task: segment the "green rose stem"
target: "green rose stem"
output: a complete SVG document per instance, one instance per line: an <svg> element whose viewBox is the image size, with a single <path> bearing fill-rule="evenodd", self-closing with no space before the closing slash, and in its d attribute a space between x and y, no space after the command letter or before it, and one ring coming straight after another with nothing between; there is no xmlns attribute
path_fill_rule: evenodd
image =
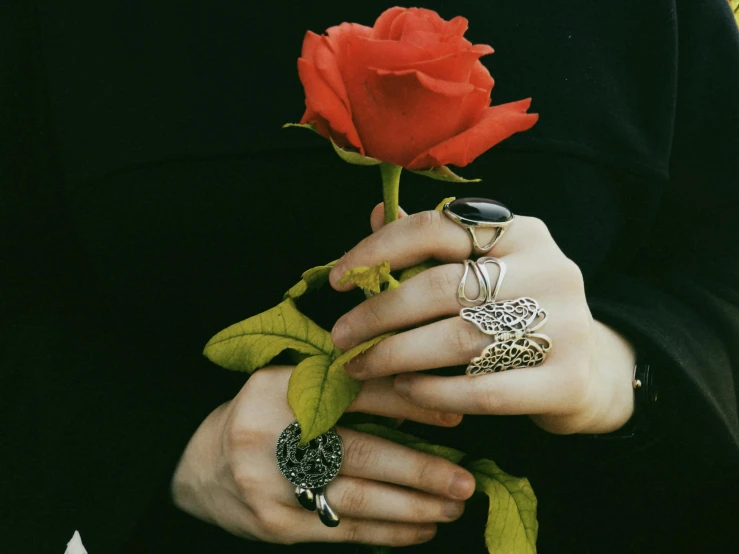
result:
<svg viewBox="0 0 739 554"><path fill-rule="evenodd" d="M399 199L399 187L400 175L402 171L402 167L382 162L380 168L383 185L384 218L385 225L398 219Z"/></svg>

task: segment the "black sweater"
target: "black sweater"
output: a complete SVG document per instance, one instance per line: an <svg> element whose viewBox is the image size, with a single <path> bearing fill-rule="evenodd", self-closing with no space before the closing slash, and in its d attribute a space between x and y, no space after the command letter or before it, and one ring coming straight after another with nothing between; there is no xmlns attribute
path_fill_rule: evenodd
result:
<svg viewBox="0 0 739 554"><path fill-rule="evenodd" d="M200 355L203 344L219 329L274 305L304 269L336 258L369 232L368 213L381 197L378 170L345 165L317 135L279 127L302 116L303 98L295 64L305 30L319 32L344 20L370 24L390 3L307 3L181 2L173 9L154 2L29 2L0 6L1 366L0 551L58 553L78 528L89 552L263 552L271 546L238 541L167 506L168 480L189 437L209 411L235 394L246 378L211 365ZM538 430L524 417L468 417L456 431L417 429L434 439L495 460L507 471L528 476L540 499L540 552L729 552L737 537L739 440L736 385L739 357L739 37L725 0L658 0L517 2L425 2L444 17L467 16L472 42L491 44L497 52L484 60L496 80L493 104L531 96L540 120L532 130L505 141L459 173L484 179L482 184L457 185L404 175L400 203L409 212L432 208L443 196L488 196L502 201L516 213L543 218L562 250L582 268L592 314L622 332L653 365L663 386L653 429L640 439L621 441L552 436ZM482 545L482 530L474 503L464 521L446 527L436 544ZM328 325L357 298L333 293L330 310L309 304L312 316Z"/></svg>

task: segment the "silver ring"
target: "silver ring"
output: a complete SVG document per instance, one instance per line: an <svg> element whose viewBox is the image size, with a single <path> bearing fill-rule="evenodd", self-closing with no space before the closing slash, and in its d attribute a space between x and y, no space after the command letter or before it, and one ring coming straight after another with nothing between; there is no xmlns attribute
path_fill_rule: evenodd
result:
<svg viewBox="0 0 739 554"><path fill-rule="evenodd" d="M480 356L472 359L466 370L467 375L479 375L525 367L533 367L542 364L552 346L552 339L544 334L535 332L546 322L548 315L533 298L523 297L515 300L487 303L480 306L462 308L460 312L461 318L472 323L482 332L494 337L494 341L482 351Z"/></svg>
<svg viewBox="0 0 739 554"><path fill-rule="evenodd" d="M443 208L443 213L450 219L465 229L471 238L472 244L472 255L481 256L489 252L502 237L506 230L513 222L515 218L512 212L501 203L490 199L480 198L462 198L446 203ZM480 244L475 232L476 228L491 228L495 230L493 238L485 245Z"/></svg>
<svg viewBox="0 0 739 554"><path fill-rule="evenodd" d="M494 302L498 294L506 272L506 265L502 260L492 257L483 257L475 261L468 259L464 261L464 272L458 288L457 295L460 303L464 306L475 306L481 304ZM475 275L478 281L479 291L477 298L472 299L467 296L465 291L470 268ZM489 274L484 266L489 263L495 263L499 268L499 272L494 287L491 283Z"/></svg>
<svg viewBox="0 0 739 554"><path fill-rule="evenodd" d="M339 473L343 459L343 443L341 437L332 429L310 441L306 446L300 446L301 430L299 423L295 420L284 429L277 440L276 453L278 467L283 476L295 486L295 496L301 506L309 511L317 511L323 524L333 528L339 524L340 518L327 502L324 489Z"/></svg>

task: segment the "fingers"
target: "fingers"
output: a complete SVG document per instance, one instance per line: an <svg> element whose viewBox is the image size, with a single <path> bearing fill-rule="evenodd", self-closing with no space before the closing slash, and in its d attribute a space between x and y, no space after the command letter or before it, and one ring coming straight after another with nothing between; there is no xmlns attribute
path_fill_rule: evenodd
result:
<svg viewBox="0 0 739 554"><path fill-rule="evenodd" d="M436 535L436 525L432 523L420 524L377 521L353 518L342 518L341 522L338 527L329 528L321 524L316 514L303 511L300 515L300 522L310 530L307 538L301 537L301 541L320 542L337 542L358 543L372 545L382 545L398 547L419 544L430 540Z"/></svg>
<svg viewBox="0 0 739 554"><path fill-rule="evenodd" d="M451 500L413 490L375 481L339 475L326 489L326 497L330 505L341 517L415 523L434 522L450 522L461 516L464 510L464 502ZM284 501L287 506L295 506L295 496L288 490Z"/></svg>
<svg viewBox="0 0 739 554"><path fill-rule="evenodd" d="M381 521L342 515L340 523L337 527L330 528L321 523L316 513L296 506L286 507L272 505L268 507L256 506L250 514L240 511L232 514L237 521L225 528L235 534L247 538L256 538L263 541L282 544L291 544L309 542L346 542L393 546L406 546L426 542L436 535L436 525L432 523L414 523ZM254 533L248 533L243 530L247 526L254 528ZM332 497L328 502L340 513Z"/></svg>
<svg viewBox="0 0 739 554"><path fill-rule="evenodd" d="M327 495L333 508L340 514L350 517L379 520L415 523L434 522L450 522L461 516L464 510L464 502L447 500L440 497L374 481L349 477L339 477L327 489Z"/></svg>
<svg viewBox="0 0 739 554"><path fill-rule="evenodd" d="M491 337L482 333L472 324L463 320L459 316L440 321L388 337L346 365L345 370L356 379L370 379L395 374L468 364L473 357L479 356L483 349L491 343Z"/></svg>
<svg viewBox="0 0 739 554"><path fill-rule="evenodd" d="M367 237L339 260L330 273L330 281L336 290L348 290L354 287L350 284L338 285L337 283L348 269L359 266L373 266L388 259L392 270L407 268L432 257L444 261L456 261L464 259L470 254L471 246L470 239L465 230L437 211L427 211L405 217L383 227L373 234Z"/></svg>
<svg viewBox="0 0 739 554"><path fill-rule="evenodd" d="M344 428L338 428L344 442L344 457L341 473L343 475L394 484L409 487L454 500L466 500L474 492L475 482L471 474L460 467L440 457L422 453L384 439Z"/></svg>
<svg viewBox="0 0 739 554"><path fill-rule="evenodd" d="M430 409L443 410L473 414L515 415L530 414L559 414L576 413L587 399L588 377L581 372L574 372L548 364L540 367L518 369L478 376L441 377L425 375L404 375L397 378L394 384L399 393L413 402Z"/></svg>
<svg viewBox="0 0 739 554"><path fill-rule="evenodd" d="M370 218L370 222L373 233L376 232L385 225L384 218L384 203L380 203L372 210ZM408 214L400 207L398 209L398 217L400 218L407 217Z"/></svg>
<svg viewBox="0 0 739 554"><path fill-rule="evenodd" d="M337 283L348 269L360 266L371 266L387 260L393 270L404 269L430 258L444 262L461 261L469 257L472 251L471 240L464 228L448 219L443 213L435 210L416 213L384 226L362 241L339 260L331 272L330 281L336 290L348 290L354 287L350 284L338 285ZM559 251L544 223L537 219L518 215L516 220L503 238L488 255L501 257L522 249L543 248ZM489 229L477 229L478 240L483 243L492 236L493 231Z"/></svg>
<svg viewBox="0 0 739 554"><path fill-rule="evenodd" d="M368 299L357 306L338 320L332 329L332 340L337 347L346 350L371 338L386 332L409 328L438 318L458 314L461 307L456 294L464 271L464 264L445 264L425 271L408 280L401 287L383 292ZM468 297L476 297L480 289L475 278L468 278L466 290ZM497 265L487 263L484 270L488 272L491 282L495 283L498 277L499 269ZM499 298L504 298L507 291L501 288Z"/></svg>
<svg viewBox="0 0 739 554"><path fill-rule="evenodd" d="M365 382L359 394L347 411L361 412L399 419L406 419L426 424L449 427L459 424L462 419L462 415L425 409L409 402L396 393L391 378L369 380Z"/></svg>

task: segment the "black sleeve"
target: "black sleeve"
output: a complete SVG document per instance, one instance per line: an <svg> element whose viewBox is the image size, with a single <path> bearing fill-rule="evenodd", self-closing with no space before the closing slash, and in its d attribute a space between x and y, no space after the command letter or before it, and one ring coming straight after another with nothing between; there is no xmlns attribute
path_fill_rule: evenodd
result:
<svg viewBox="0 0 739 554"><path fill-rule="evenodd" d="M739 103L739 41L735 22L724 1L676 2L677 35L678 39L676 95L668 181L662 193L660 206L646 239L632 260L625 260L621 270L604 275L594 283L589 298L595 317L616 327L635 344L643 360L650 361L665 389L655 406L655 417L667 417L662 423L665 431L674 435L691 462L716 477L727 471L735 475L739 466L739 430L736 382L739 370L739 225L734 211L739 204Z"/></svg>
<svg viewBox="0 0 739 554"><path fill-rule="evenodd" d="M143 350L112 330L104 307L97 300L94 280L65 211L60 173L57 167L42 75L36 14L32 3L10 3L0 7L0 190L0 260L0 391L1 447L0 458L3 552L61 553L76 530L80 530L88 552L119 552L154 502L166 497L173 468L191 435L208 412L225 399L215 390L213 370L173 353L167 358Z"/></svg>

